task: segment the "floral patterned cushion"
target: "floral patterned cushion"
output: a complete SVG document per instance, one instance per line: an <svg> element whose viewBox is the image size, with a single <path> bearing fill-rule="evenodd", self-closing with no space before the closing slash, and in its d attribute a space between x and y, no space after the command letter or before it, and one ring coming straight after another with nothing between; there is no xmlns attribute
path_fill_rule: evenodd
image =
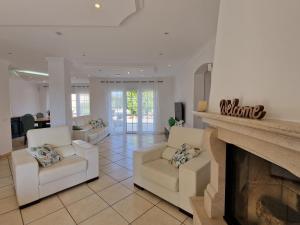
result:
<svg viewBox="0 0 300 225"><path fill-rule="evenodd" d="M190 160L200 155L201 151L199 148L194 148L191 146L187 144L183 144L181 147L181 149L178 149L172 158L170 162L171 162L171 164L178 168L182 165L189 161Z"/></svg>
<svg viewBox="0 0 300 225"><path fill-rule="evenodd" d="M45 145L37 147L33 147L29 149L29 151L34 158L36 158L39 163L42 167L47 167L52 165L56 163L62 159L62 156L57 153L53 148L53 146L46 144Z"/></svg>
<svg viewBox="0 0 300 225"><path fill-rule="evenodd" d="M94 129L99 128L106 127L106 125L102 119L100 118L96 120L90 120L89 123L92 127Z"/></svg>

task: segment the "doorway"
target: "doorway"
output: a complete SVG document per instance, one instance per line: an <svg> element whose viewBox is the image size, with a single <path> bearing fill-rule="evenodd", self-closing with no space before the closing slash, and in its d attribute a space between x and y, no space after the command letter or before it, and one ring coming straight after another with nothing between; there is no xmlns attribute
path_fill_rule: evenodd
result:
<svg viewBox="0 0 300 225"><path fill-rule="evenodd" d="M197 111L197 106L199 101L205 101L209 102L210 91L211 85L211 71L212 63L206 63L202 65L201 65L195 73L194 76L194 110ZM194 116L193 124L194 128L199 128L204 129L205 125L200 117Z"/></svg>

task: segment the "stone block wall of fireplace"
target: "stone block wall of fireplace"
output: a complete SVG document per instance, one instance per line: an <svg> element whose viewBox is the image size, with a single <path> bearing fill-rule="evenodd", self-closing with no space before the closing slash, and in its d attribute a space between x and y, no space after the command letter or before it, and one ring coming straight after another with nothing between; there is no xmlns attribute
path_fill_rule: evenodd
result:
<svg viewBox="0 0 300 225"><path fill-rule="evenodd" d="M204 147L211 155L211 178L203 197L195 197L191 199L192 205L194 209L194 225L208 225L239 224L243 225L260 224L300 224L299 214L300 208L300 186L299 182L300 174L300 123L270 120L255 120L225 116L215 113L208 113L194 112L195 116L200 116L208 126L205 130L203 139ZM246 154L237 154L230 164L228 161L227 146L231 146Z"/></svg>
<svg viewBox="0 0 300 225"><path fill-rule="evenodd" d="M272 224L276 225L291 224L300 224L300 178L298 178L286 170L281 168L274 164L242 149L234 145L228 144L226 156L226 180L225 203L225 220L230 224L245 224L249 225L264 224Z"/></svg>

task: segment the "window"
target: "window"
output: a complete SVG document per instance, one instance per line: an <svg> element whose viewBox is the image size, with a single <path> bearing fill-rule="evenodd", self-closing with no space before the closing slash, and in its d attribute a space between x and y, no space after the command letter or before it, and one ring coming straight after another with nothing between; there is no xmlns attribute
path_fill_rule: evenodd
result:
<svg viewBox="0 0 300 225"><path fill-rule="evenodd" d="M90 114L90 97L88 93L75 93L77 94L72 94L71 97L72 109L72 113L73 117L88 115Z"/></svg>

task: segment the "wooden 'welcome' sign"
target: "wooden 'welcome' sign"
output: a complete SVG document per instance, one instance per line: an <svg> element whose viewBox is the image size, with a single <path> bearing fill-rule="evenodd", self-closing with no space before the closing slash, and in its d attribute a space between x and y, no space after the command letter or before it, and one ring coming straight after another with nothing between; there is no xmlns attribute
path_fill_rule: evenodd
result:
<svg viewBox="0 0 300 225"><path fill-rule="evenodd" d="M249 106L239 106L239 99L228 100L224 100L224 99L220 101L220 104L221 114L224 115L239 117L247 118L252 119L262 119L266 115L266 111L264 111L264 107L263 105Z"/></svg>

